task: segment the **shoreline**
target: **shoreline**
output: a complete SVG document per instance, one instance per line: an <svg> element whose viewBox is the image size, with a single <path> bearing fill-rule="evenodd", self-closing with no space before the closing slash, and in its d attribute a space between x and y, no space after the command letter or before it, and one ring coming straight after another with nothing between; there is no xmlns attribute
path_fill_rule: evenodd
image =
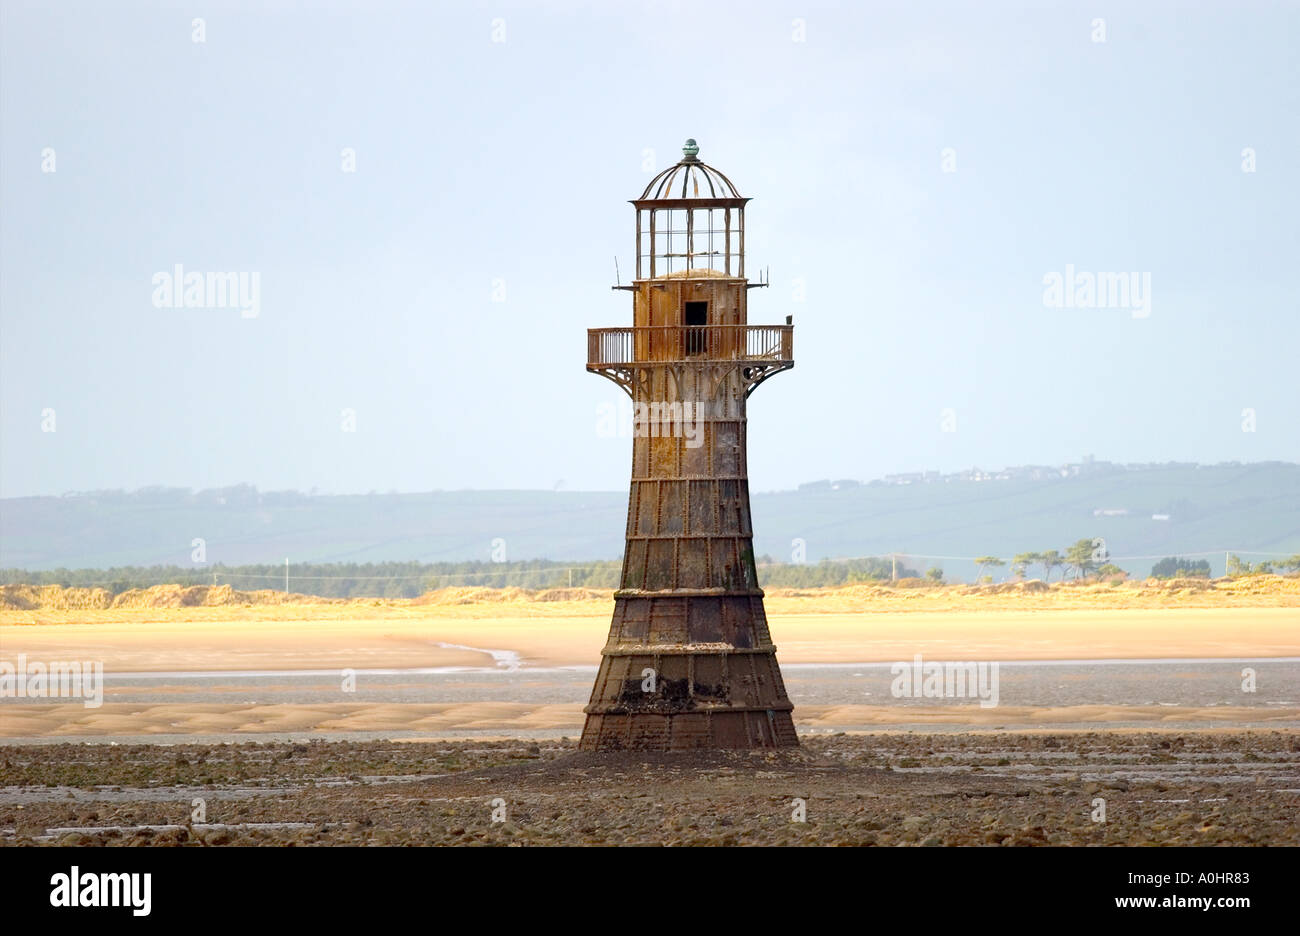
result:
<svg viewBox="0 0 1300 936"><path fill-rule="evenodd" d="M597 673L599 664L575 664L560 666L529 666L525 663L504 665L499 660L494 667L413 667L354 669L355 676L502 675L540 675L558 673ZM104 671L104 680L135 680L252 679L314 677L337 677L340 671L332 669L295 669L284 668L274 670ZM1148 666L1217 663L1300 663L1300 657L1162 657L1158 658L1099 658L998 660L1000 667L1035 666L1142 665ZM904 661L854 661L841 662L783 663L781 669L794 671L857 668L864 669L891 668ZM931 659L926 662L946 663L955 661Z"/></svg>

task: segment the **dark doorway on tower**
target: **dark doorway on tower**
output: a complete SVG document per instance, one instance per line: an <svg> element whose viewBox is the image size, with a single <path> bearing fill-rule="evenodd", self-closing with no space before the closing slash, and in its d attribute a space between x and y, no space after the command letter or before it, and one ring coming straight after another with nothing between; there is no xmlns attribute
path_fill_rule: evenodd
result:
<svg viewBox="0 0 1300 936"><path fill-rule="evenodd" d="M708 321L708 303L704 301L687 301L684 305L684 313L686 329L686 354L691 355L703 353L706 349L706 332L704 327Z"/></svg>

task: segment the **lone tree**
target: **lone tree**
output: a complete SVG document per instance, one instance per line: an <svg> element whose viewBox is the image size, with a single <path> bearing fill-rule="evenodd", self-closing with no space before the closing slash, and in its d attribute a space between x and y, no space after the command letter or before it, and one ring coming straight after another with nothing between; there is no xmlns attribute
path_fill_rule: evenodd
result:
<svg viewBox="0 0 1300 936"><path fill-rule="evenodd" d="M983 577L983 572L985 568L994 567L1000 567L1006 565L1005 561L995 556L982 556L975 559L977 566L977 581Z"/></svg>
<svg viewBox="0 0 1300 936"><path fill-rule="evenodd" d="M1014 556L1011 561L1011 570L1018 580L1023 580L1027 570L1032 565L1041 560L1040 554L1036 552L1024 552Z"/></svg>
<svg viewBox="0 0 1300 936"><path fill-rule="evenodd" d="M939 567L932 567L927 570L926 575L927 578L936 583L942 583L943 579L943 570Z"/></svg>
<svg viewBox="0 0 1300 936"><path fill-rule="evenodd" d="M1045 581L1050 580L1050 576L1053 569L1062 566L1064 562L1060 554L1056 549L1045 551L1037 554L1037 558L1044 568Z"/></svg>
<svg viewBox="0 0 1300 936"><path fill-rule="evenodd" d="M1068 548L1065 560L1068 565L1075 570L1075 580L1086 578L1098 566L1094 556L1094 541L1090 538L1084 538L1077 541Z"/></svg>

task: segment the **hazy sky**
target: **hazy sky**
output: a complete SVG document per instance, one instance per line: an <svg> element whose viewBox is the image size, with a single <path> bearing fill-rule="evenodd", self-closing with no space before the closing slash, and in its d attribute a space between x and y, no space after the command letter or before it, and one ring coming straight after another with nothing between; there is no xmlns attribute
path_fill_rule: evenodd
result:
<svg viewBox="0 0 1300 936"><path fill-rule="evenodd" d="M598 406L619 400L613 385L584 372L585 328L631 324L631 298L608 287L632 268L633 198L688 138L749 197L748 269L771 266L772 289L751 291L750 322L795 320L795 366L751 397L750 477L756 490L903 471L1071 461L1086 453L1117 461L1300 459L1300 59L1297 3L1074 4L564 3L4 3L0 52L0 496L160 484L202 488L237 483L332 492L526 487L625 488L632 442L598 433ZM258 274L258 315L231 308L157 308L153 276L179 264L187 271ZM1043 278L1073 270L1150 274L1148 308L1050 308Z"/></svg>

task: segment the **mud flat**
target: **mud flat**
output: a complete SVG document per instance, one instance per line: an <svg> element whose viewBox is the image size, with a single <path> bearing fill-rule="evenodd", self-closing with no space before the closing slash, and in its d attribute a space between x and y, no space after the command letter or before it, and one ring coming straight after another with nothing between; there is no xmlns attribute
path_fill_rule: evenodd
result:
<svg viewBox="0 0 1300 936"><path fill-rule="evenodd" d="M0 845L454 844L459 845L637 844L648 845L806 844L811 845L1300 845L1300 732L1233 728L1186 732L874 733L806 737L800 750L660 755L577 753L573 740L469 742L346 742L143 745L70 744L0 748ZM205 822L191 821L194 798L204 799ZM504 807L504 822L493 822L494 800ZM805 803L806 821L796 822L797 798ZM1105 800L1105 822L1095 820L1099 800Z"/></svg>

